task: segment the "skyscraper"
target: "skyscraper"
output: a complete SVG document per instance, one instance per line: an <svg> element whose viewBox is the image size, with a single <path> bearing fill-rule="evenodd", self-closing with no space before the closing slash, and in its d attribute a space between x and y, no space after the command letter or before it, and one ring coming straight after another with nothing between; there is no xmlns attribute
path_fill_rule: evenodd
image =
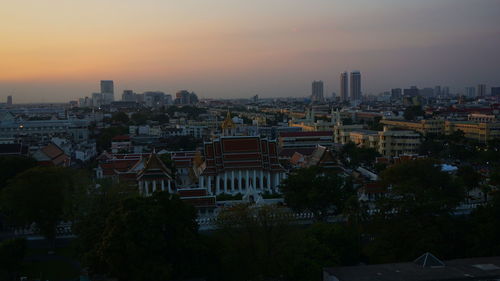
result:
<svg viewBox="0 0 500 281"><path fill-rule="evenodd" d="M361 101L362 94L361 91L361 73L358 71L352 71L350 75L350 97L351 101Z"/></svg>
<svg viewBox="0 0 500 281"><path fill-rule="evenodd" d="M442 95L447 97L448 96L450 95L450 90L448 86L446 86L442 88Z"/></svg>
<svg viewBox="0 0 500 281"><path fill-rule="evenodd" d="M475 87L466 87L465 90L465 96L469 98L474 98L476 95L476 91Z"/></svg>
<svg viewBox="0 0 500 281"><path fill-rule="evenodd" d="M114 84L113 80L102 80L100 81L101 93L113 93L114 95Z"/></svg>
<svg viewBox="0 0 500 281"><path fill-rule="evenodd" d="M434 95L436 96L440 96L442 94L441 87L442 86L437 85L439 86L435 86L434 91Z"/></svg>
<svg viewBox="0 0 500 281"><path fill-rule="evenodd" d="M341 101L347 101L349 100L348 81L348 73L346 72L342 72L340 75L340 95Z"/></svg>
<svg viewBox="0 0 500 281"><path fill-rule="evenodd" d="M477 95L478 97L482 97L486 96L486 85L484 84L481 84L477 85Z"/></svg>
<svg viewBox="0 0 500 281"><path fill-rule="evenodd" d="M137 95L131 90L124 90L122 96L122 101L135 102L137 101Z"/></svg>
<svg viewBox="0 0 500 281"><path fill-rule="evenodd" d="M500 87L491 87L491 95L494 96L500 96Z"/></svg>
<svg viewBox="0 0 500 281"><path fill-rule="evenodd" d="M114 84L112 80L101 80L100 83L102 98L102 104L109 104L114 101Z"/></svg>
<svg viewBox="0 0 500 281"><path fill-rule="evenodd" d="M12 97L10 94L7 98L7 102L6 105L8 106L12 106L13 102Z"/></svg>
<svg viewBox="0 0 500 281"><path fill-rule="evenodd" d="M323 102L324 100L324 86L323 81L313 81L312 84L312 93L311 100L314 102Z"/></svg>

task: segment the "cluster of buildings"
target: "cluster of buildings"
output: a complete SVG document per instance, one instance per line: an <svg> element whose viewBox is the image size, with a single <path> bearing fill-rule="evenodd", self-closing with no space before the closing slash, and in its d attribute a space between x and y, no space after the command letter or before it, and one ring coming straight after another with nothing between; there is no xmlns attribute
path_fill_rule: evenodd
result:
<svg viewBox="0 0 500 281"><path fill-rule="evenodd" d="M76 104L80 107L100 108L104 106L125 107L136 107L143 106L151 108L157 108L170 105L193 105L199 102L197 95L193 92L190 92L186 90L182 90L177 92L173 98L172 95L159 91L147 91L141 94L136 93L132 90L124 90L122 94L121 101L115 101L114 90L114 82L111 80L102 80L100 83L101 92L94 93L89 97L80 98Z"/></svg>
<svg viewBox="0 0 500 281"><path fill-rule="evenodd" d="M340 98L339 96L341 102L349 102L353 104L360 103L362 99L361 76L360 71L353 71L349 74L348 72L342 72L340 75ZM322 80L318 81L312 81L312 88L311 101L314 103L320 103L325 102L324 91L324 84ZM332 99L335 99L335 93L332 94Z"/></svg>
<svg viewBox="0 0 500 281"><path fill-rule="evenodd" d="M265 99L254 96L249 99L219 100L207 99L201 100L192 92L180 91L173 97L162 92L148 92L137 94L129 90L123 91L122 101L114 101L114 81L101 81L101 92L80 100L79 104L39 105L13 105L10 97L10 105L0 109L0 155L28 155L35 158L41 165L76 166L97 159L96 179L107 178L132 185L141 195L148 196L157 191L176 193L199 208L201 214L209 214L232 201L258 202L263 204L280 202L280 185L294 169L315 166L321 166L356 178L355 184L359 189L360 200L371 200L385 191L372 167L345 168L339 158L345 144L353 144L357 147L371 149L381 155L376 162L393 163L420 158L419 148L423 140L430 135L463 133L465 137L483 143L500 138L500 104L495 86L487 94L485 86L478 86L476 96L463 99L461 95L450 93L449 87L394 89L377 97L361 95L361 75L359 71L340 73L340 98L325 100L322 81L313 81L311 99L290 98L276 99ZM97 151L96 140L100 131L115 126L110 120L113 113L122 112L130 116L144 108L165 118L149 120L142 124L118 124L129 128L125 134L114 135L105 150ZM197 144L188 150L170 149L169 143L182 136L190 136ZM405 109L416 106L421 106L421 114L407 120ZM182 111L182 105L192 105L188 111Z"/></svg>

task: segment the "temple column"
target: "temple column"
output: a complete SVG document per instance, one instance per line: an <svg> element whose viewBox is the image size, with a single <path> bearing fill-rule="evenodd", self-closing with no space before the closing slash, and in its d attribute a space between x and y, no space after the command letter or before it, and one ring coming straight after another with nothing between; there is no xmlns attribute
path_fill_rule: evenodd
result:
<svg viewBox="0 0 500 281"><path fill-rule="evenodd" d="M216 195L220 194L220 177L218 174L216 177Z"/></svg>
<svg viewBox="0 0 500 281"><path fill-rule="evenodd" d="M161 180L161 191L165 191L165 185L164 180Z"/></svg>
<svg viewBox="0 0 500 281"><path fill-rule="evenodd" d="M211 194L213 194L212 187L212 176L209 176L208 179L208 188L209 194L213 195Z"/></svg>
<svg viewBox="0 0 500 281"><path fill-rule="evenodd" d="M153 180L153 186L152 184L153 192L153 193L156 192L156 180Z"/></svg>
<svg viewBox="0 0 500 281"><path fill-rule="evenodd" d="M227 181L228 175L226 170L224 173L224 186L223 184L224 188L224 193L227 193L228 189Z"/></svg>
<svg viewBox="0 0 500 281"><path fill-rule="evenodd" d="M231 193L234 193L235 189L234 183L235 175L234 170L232 170L231 175Z"/></svg>
<svg viewBox="0 0 500 281"><path fill-rule="evenodd" d="M275 176L275 183L274 187L277 188L279 184L279 173L276 173Z"/></svg>
<svg viewBox="0 0 500 281"><path fill-rule="evenodd" d="M246 170L246 178L245 176L246 183L246 187L244 188L248 189L250 184L249 170Z"/></svg>
<svg viewBox="0 0 500 281"><path fill-rule="evenodd" d="M174 193L172 191L171 180L168 180L168 192L170 193Z"/></svg>
<svg viewBox="0 0 500 281"><path fill-rule="evenodd" d="M199 187L202 188L204 188L205 181L205 177L204 176L200 176L200 183Z"/></svg>
<svg viewBox="0 0 500 281"><path fill-rule="evenodd" d="M256 179L257 175L256 174L256 170L253 170L253 174L252 179L253 186L256 190L257 188Z"/></svg>
<svg viewBox="0 0 500 281"><path fill-rule="evenodd" d="M148 191L149 188L148 181L144 181L145 189L145 195L148 196L149 194L149 189Z"/></svg>
<svg viewBox="0 0 500 281"><path fill-rule="evenodd" d="M269 172L267 172L267 189L272 192L271 181L271 173Z"/></svg>
<svg viewBox="0 0 500 281"><path fill-rule="evenodd" d="M139 181L139 194L142 195L143 193L143 182L141 181Z"/></svg>
<svg viewBox="0 0 500 281"><path fill-rule="evenodd" d="M238 188L240 193L242 193L242 172L243 171L239 170L238 175Z"/></svg>
<svg viewBox="0 0 500 281"><path fill-rule="evenodd" d="M264 178L263 180L264 174L263 176L263 172L261 169L260 174L260 179L259 177L260 183L260 187L263 191L264 190L264 186L263 182L264 184Z"/></svg>

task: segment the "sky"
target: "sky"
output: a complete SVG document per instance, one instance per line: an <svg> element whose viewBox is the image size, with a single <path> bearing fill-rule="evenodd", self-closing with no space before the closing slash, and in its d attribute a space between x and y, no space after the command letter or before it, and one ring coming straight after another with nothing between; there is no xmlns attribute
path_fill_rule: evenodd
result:
<svg viewBox="0 0 500 281"><path fill-rule="evenodd" d="M160 90L172 94L181 89L193 90L202 98L223 98L250 97L258 93L261 97L297 97L310 95L312 80L324 80L326 96L339 91L339 72L361 70L363 94L374 94L394 88L415 85L420 87L449 86L454 91L462 91L464 87L484 83L490 86L500 86L500 0L254 0L250 1L220 0L2 0L0 12L0 103L12 94L15 102L64 102L99 92L99 80L115 80L115 98L119 99L124 88L136 91Z"/></svg>

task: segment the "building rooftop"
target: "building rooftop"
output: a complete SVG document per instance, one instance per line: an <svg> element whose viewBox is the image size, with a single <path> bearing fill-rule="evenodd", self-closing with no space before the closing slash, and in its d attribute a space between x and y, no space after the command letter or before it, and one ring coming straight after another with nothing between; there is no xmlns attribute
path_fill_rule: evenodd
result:
<svg viewBox="0 0 500 281"><path fill-rule="evenodd" d="M426 253L413 262L372 265L343 267L328 268L324 269L325 277L324 281L336 280L341 281L399 281L403 280L408 281L430 281L451 280L455 281L466 280L496 280L500 279L500 257L488 257L461 259L451 260L442 262L430 254ZM332 278L334 275L337 279Z"/></svg>

